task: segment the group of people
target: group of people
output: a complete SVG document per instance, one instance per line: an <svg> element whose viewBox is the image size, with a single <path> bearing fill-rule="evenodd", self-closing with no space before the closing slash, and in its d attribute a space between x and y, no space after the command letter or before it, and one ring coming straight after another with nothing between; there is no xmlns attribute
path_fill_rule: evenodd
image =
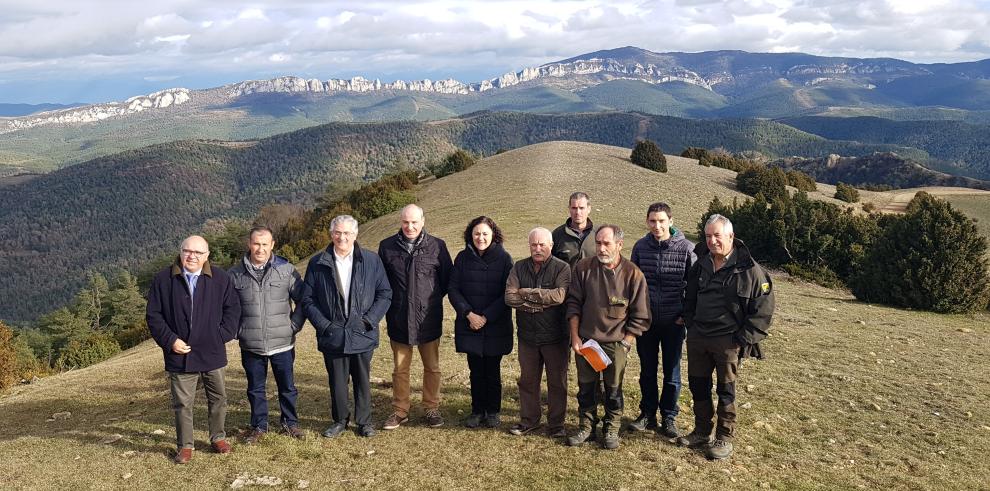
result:
<svg viewBox="0 0 990 491"><path fill-rule="evenodd" d="M471 411L462 423L468 427L499 427L502 401L501 360L513 350L513 308L519 369L519 421L507 430L514 435L526 435L542 427L541 381L547 373L547 434L574 446L597 440L607 449L617 448L624 403L622 385L629 352L635 344L640 364L640 414L626 427L630 431L653 431L682 445L699 448L711 459L730 457L735 426L735 380L741 359L762 356L758 343L765 337L775 305L771 278L753 259L725 216L713 215L705 225L705 241L695 246L674 226L671 207L663 202L650 205L645 216L649 232L635 243L630 259L623 258L624 231L615 224L593 225L589 195L577 191L569 197L569 219L552 231L538 226L528 233L529 256L515 263L503 246L503 233L492 217L478 216L463 230L464 247L452 261L445 241L426 232L424 210L412 203L401 210L399 232L379 242L377 254L357 244L358 222L348 214L335 217L330 224L332 244L309 260L304 280L288 261L274 254L273 232L264 226L251 229L244 258L227 272L208 264L209 246L201 236L184 239L176 263L155 275L149 294L147 320L152 336L164 352L176 423L176 464L189 462L194 448L192 410L197 383L203 385L207 397L211 446L219 454L232 450L224 429L226 406L224 372L227 362L224 344L236 338L240 345L252 420L243 441L256 444L269 430L266 384L269 363L278 389L281 431L294 438L304 439L296 409L297 391L293 382L294 342L306 319L313 325L329 378L331 423L322 436L337 437L352 424L360 437L376 435L371 409L370 368L383 317L393 356L392 411L380 428L393 431L410 420L410 369L415 347L423 366L422 399L424 424L441 427L439 346L442 332L444 295L455 311L454 336L456 352L465 353L470 371ZM689 386L694 402L694 431L683 436L677 427L681 356L686 338ZM573 350L577 375L578 428L571 434L565 433L568 371ZM595 342L609 360L604 369L580 353ZM718 406L711 401L713 371Z"/></svg>

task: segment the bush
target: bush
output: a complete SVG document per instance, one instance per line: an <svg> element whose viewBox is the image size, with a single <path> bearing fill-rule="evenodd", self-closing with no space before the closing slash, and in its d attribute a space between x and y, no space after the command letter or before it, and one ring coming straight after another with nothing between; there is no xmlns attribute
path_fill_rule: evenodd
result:
<svg viewBox="0 0 990 491"><path fill-rule="evenodd" d="M12 329L0 321L0 390L6 389L18 383L19 382L17 353L14 344L14 338Z"/></svg>
<svg viewBox="0 0 990 491"><path fill-rule="evenodd" d="M654 142L648 139L637 142L631 154L630 158L633 164L651 170L658 172L667 172L667 165L665 156L659 146Z"/></svg>
<svg viewBox="0 0 990 491"><path fill-rule="evenodd" d="M787 184L795 188L800 191L807 192L817 191L817 186L816 181L809 175L803 172L796 170L788 170L786 172Z"/></svg>
<svg viewBox="0 0 990 491"><path fill-rule="evenodd" d="M686 147L680 155L681 157L699 160L700 164L701 159L709 153L706 149L698 147Z"/></svg>
<svg viewBox="0 0 990 491"><path fill-rule="evenodd" d="M990 297L990 286L988 282L987 239L980 234L973 220L951 207L949 203L924 193L918 193L908 206L905 215L887 218L883 233L871 250L851 285L854 295L861 300L947 313L972 312L986 308Z"/></svg>
<svg viewBox="0 0 990 491"><path fill-rule="evenodd" d="M872 202L864 202L861 206L863 211L869 213L871 213L877 210L877 209L876 205Z"/></svg>
<svg viewBox="0 0 990 491"><path fill-rule="evenodd" d="M738 173L736 177L736 181L738 190L751 196L761 195L769 201L773 201L789 195L786 189L787 182L787 178L784 172L778 168L768 168L760 166L753 166Z"/></svg>
<svg viewBox="0 0 990 491"><path fill-rule="evenodd" d="M93 333L86 337L72 340L60 353L57 364L60 369L81 368L103 361L120 352L120 346L114 338L105 333Z"/></svg>
<svg viewBox="0 0 990 491"><path fill-rule="evenodd" d="M852 186L839 182L836 186L836 191L834 197L836 199L850 203L856 203L860 199L858 190Z"/></svg>
<svg viewBox="0 0 990 491"><path fill-rule="evenodd" d="M463 150L458 149L438 164L433 165L429 167L430 172L438 178L441 178L466 169L472 166L476 163L475 157L471 154Z"/></svg>

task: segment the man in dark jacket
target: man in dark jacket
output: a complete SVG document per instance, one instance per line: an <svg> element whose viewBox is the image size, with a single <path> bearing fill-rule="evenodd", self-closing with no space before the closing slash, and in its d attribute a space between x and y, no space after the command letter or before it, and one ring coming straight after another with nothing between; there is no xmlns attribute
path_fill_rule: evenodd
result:
<svg viewBox="0 0 990 491"><path fill-rule="evenodd" d="M219 268L212 268L208 261L209 249L206 240L199 236L190 236L181 243L179 256L173 265L162 270L153 278L147 303L146 320L153 339L163 349L165 368L169 378L176 424L177 453L174 462L181 464L189 463L194 446L193 431L193 408L197 384L202 383L208 400L208 415L211 447L218 453L229 453L231 449L225 434L226 399L224 373L227 362L225 344L236 337L240 314L239 300L229 276Z"/></svg>
<svg viewBox="0 0 990 491"><path fill-rule="evenodd" d="M242 308L239 333L242 363L247 380L247 397L251 407L251 431L245 438L245 443L254 444L268 431L268 404L266 392L267 371L270 362L278 390L282 431L295 438L302 439L306 434L299 428L296 407L297 390L294 384L293 366L295 357L294 344L296 334L302 329L305 318L300 306L302 281L294 266L285 259L272 253L275 244L272 232L269 228L261 226L252 228L247 237L247 252L240 262L230 269L229 274L238 294ZM294 311L291 303L297 304Z"/></svg>
<svg viewBox="0 0 990 491"><path fill-rule="evenodd" d="M348 381L353 381L354 401L354 415L358 436L372 437L375 433L371 420L370 370L373 351L379 344L379 323L390 306L392 291L378 255L357 246L358 222L348 214L334 217L330 225L332 244L309 261L304 282L302 305L307 317L316 330L318 349L323 353L330 384L332 425L323 432L323 436L330 438L337 436L346 429L350 415Z"/></svg>
<svg viewBox="0 0 990 491"><path fill-rule="evenodd" d="M564 425L567 401L567 381L569 358L569 338L564 317L565 309L564 305L571 276L570 268L567 263L551 254L553 244L551 232L544 228L535 228L529 234L530 257L516 262L509 274L505 288L505 303L517 310L516 317L518 342L520 422L508 430L515 435L525 435L540 426L541 412L541 394L540 387L544 366L547 376L548 412L547 416L548 434L555 438L565 438Z"/></svg>
<svg viewBox="0 0 990 491"><path fill-rule="evenodd" d="M442 332L443 310L442 298L446 295L452 267L452 261L444 241L427 233L424 229L425 220L423 209L411 203L401 210L401 230L380 242L378 250L392 288L392 301L386 317L389 337L394 359L393 386L393 412L383 425L383 429L392 430L407 422L410 406L410 390L409 373L414 345L418 350L424 367L422 399L427 426L440 427L444 423L439 407L440 393L439 343Z"/></svg>
<svg viewBox="0 0 990 491"><path fill-rule="evenodd" d="M553 249L552 254L566 262L573 268L581 259L596 256L595 239L597 231L589 217L590 211L590 199L585 192L574 192L569 198L569 219L552 232Z"/></svg>
<svg viewBox="0 0 990 491"><path fill-rule="evenodd" d="M630 260L638 266L645 276L649 288L652 323L650 329L637 340L636 345L641 367L639 382L642 398L640 402L640 414L628 427L634 431L653 429L667 438L675 438L679 436L675 421L678 411L678 401L681 385L680 364L685 335L682 300L688 271L696 259L693 243L686 239L681 231L673 227L672 211L668 203L653 203L648 209L646 221L650 231L634 245ZM662 353L663 390L658 390L657 371ZM658 408L663 422L657 426Z"/></svg>
<svg viewBox="0 0 990 491"><path fill-rule="evenodd" d="M689 385L694 402L695 426L693 432L677 440L682 446L703 447L709 459L724 459L732 454L732 440L736 423L735 402L735 383L740 359L750 356L762 357L758 343L767 336L775 305L772 279L752 257L742 241L735 239L732 223L724 216L713 214L705 223L706 248L699 248L698 259L690 271L685 293L684 312L687 334ZM712 372L716 372L717 418L714 441L711 436L716 411L711 398Z"/></svg>

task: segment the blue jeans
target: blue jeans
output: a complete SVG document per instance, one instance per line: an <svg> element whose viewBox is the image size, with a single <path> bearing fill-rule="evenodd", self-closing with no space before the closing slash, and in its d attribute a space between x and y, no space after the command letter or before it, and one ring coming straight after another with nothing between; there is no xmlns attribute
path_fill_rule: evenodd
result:
<svg viewBox="0 0 990 491"><path fill-rule="evenodd" d="M642 398L640 404L641 413L651 419L655 419L658 409L664 419L674 419L679 414L678 401L681 385L680 365L686 332L685 326L672 323L655 322L637 341L636 347L641 365L641 370L639 382ZM662 361L662 391L658 387L658 368Z"/></svg>
<svg viewBox="0 0 990 491"><path fill-rule="evenodd" d="M251 407L251 426L262 431L268 431L268 403L266 393L267 369L270 361L278 390L278 394L282 425L290 427L298 425L298 416L296 410L296 401L298 392L294 384L293 366L295 357L294 348L288 351L269 356L259 355L242 350L241 357L247 380L247 397Z"/></svg>

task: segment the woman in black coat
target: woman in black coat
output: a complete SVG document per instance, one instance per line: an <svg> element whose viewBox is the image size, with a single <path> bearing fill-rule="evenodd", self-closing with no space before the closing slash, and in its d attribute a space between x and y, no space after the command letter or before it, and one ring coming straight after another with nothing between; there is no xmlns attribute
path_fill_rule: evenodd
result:
<svg viewBox="0 0 990 491"><path fill-rule="evenodd" d="M472 410L464 422L465 426L473 428L484 424L489 427L497 427L500 423L500 414L502 389L500 367L502 357L511 352L513 345L511 311L504 301L505 284L513 264L512 259L502 246L503 239L501 231L491 218L480 216L471 221L464 232L465 249L456 256L449 286L449 299L456 312L455 331L455 344L457 352L466 353L470 371Z"/></svg>

